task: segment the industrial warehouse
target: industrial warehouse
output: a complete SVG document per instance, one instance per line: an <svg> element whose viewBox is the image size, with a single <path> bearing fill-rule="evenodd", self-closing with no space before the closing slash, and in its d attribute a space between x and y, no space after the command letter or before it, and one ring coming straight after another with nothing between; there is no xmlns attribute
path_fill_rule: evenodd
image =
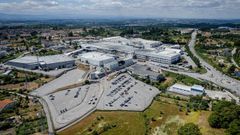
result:
<svg viewBox="0 0 240 135"><path fill-rule="evenodd" d="M169 88L169 92L177 93L183 95L201 95L205 92L205 88L199 85L188 86L180 84L175 84Z"/></svg>
<svg viewBox="0 0 240 135"><path fill-rule="evenodd" d="M159 51L137 51L135 52L136 58L142 60L146 61L150 61L159 63L168 64L172 64L176 63L180 60L180 56L181 56L179 52L171 50L163 50Z"/></svg>
<svg viewBox="0 0 240 135"><path fill-rule="evenodd" d="M154 41L146 40L138 38L131 38L129 39L121 37L109 37L111 38L106 38L96 41L89 42L83 43L80 41L73 41L81 44L81 49L59 55L43 56L26 56L9 61L5 64L15 67L31 70L41 69L39 70L49 70L74 67L75 61L78 60L83 63L91 65L97 67L103 67L111 71L119 70L120 69L129 66L134 63L133 60L134 58L138 60L150 61L165 64L173 64L177 63L180 59L182 53L182 49L176 48L177 45L167 44L163 44L158 41Z"/></svg>
<svg viewBox="0 0 240 135"><path fill-rule="evenodd" d="M120 69L130 65L133 64L133 59L129 57L119 58L113 55L107 54L96 52L87 52L89 53L84 53L79 55L78 59L82 62L86 64L88 64L97 67L101 67L106 69L110 71L112 71Z"/></svg>
<svg viewBox="0 0 240 135"><path fill-rule="evenodd" d="M135 38L111 37L96 40L82 41L76 40L72 41L75 47L69 47L59 55L37 56L32 56L28 53L7 62L5 64L19 70L24 70L39 73L44 73L48 75L57 74L53 80L43 84L35 90L30 92L30 96L39 97L44 109L48 111L47 116L48 123L52 125L54 130L60 131L82 120L97 110L106 111L143 111L149 107L155 98L163 91L167 90L167 94L171 94L186 98L193 95L207 96L216 99L225 98L229 100L233 99L226 93L215 93L199 85L188 86L181 84L170 85L174 83L182 83L177 81L178 76L167 72L186 72L192 74L193 71L188 67L193 64L189 60L187 52L183 52L180 45L174 44L164 44L158 41L153 41ZM51 48L52 51L58 48Z"/></svg>
<svg viewBox="0 0 240 135"><path fill-rule="evenodd" d="M79 49L72 50L60 55L41 56L24 56L7 62L6 64L18 68L32 70L43 70L49 72L55 72L59 71L58 69L66 68L67 71L56 78L56 79L45 84L31 93L31 95L41 97L46 103L50 113L49 117L53 118L52 123L57 130L64 128L66 126L84 118L96 110L119 110L142 111L150 105L155 96L159 94L160 92L157 88L136 79L137 78L145 79L157 83L165 80L165 78L160 70L154 67L150 68L146 65L149 62L143 62L143 60L169 65L177 63L180 59L182 51L174 45L168 44L163 44L158 41L152 41L136 38L129 39L120 37L113 37L84 43L79 42Z"/></svg>
<svg viewBox="0 0 240 135"><path fill-rule="evenodd" d="M116 62L113 56L107 55L102 53L96 52L88 52L90 53L85 53L80 55L79 57L82 62L92 64L90 65L99 66L103 66L109 63L113 63Z"/></svg>
<svg viewBox="0 0 240 135"><path fill-rule="evenodd" d="M179 49L178 45L168 44L162 44L161 42L155 41L151 41L137 38L129 39L124 38L120 37L110 37L112 38L107 38L103 39L98 42L91 43L87 44L83 44L81 45L83 49L90 51L94 50L95 51L116 55L123 56L136 56L137 59L147 61L151 61L164 64L172 64L176 63L180 60L181 54L184 52L180 49ZM93 55L92 53L81 56L82 60L87 59L83 57L89 57L91 54L94 58L94 55L98 55L99 54L95 54ZM99 57L104 59L103 55Z"/></svg>
<svg viewBox="0 0 240 135"><path fill-rule="evenodd" d="M53 55L51 56L44 56L40 57L36 56L27 56L23 57L8 61L6 64L15 67L22 68L32 70L40 69L45 70L50 70L64 68L69 68L74 66L75 65L75 61L73 58L63 55Z"/></svg>
<svg viewBox="0 0 240 135"><path fill-rule="evenodd" d="M80 45L84 48L90 49L93 50L93 49L96 50L108 53L115 53L117 52L125 54L132 54L136 51L140 49L156 50L155 49L155 48L160 46L163 45L162 43L158 41L154 41L146 40L138 38L131 38L129 39L121 37L112 37L108 38L105 38L97 42L89 43Z"/></svg>

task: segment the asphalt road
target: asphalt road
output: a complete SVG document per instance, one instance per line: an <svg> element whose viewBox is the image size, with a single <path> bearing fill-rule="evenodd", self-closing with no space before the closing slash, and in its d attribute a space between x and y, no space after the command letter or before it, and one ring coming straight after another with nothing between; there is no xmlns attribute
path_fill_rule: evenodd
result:
<svg viewBox="0 0 240 135"><path fill-rule="evenodd" d="M194 31L192 34L192 38L190 43L189 44L190 50L193 54L194 55L200 60L201 65L207 69L207 73L200 76L204 79L210 81L220 86L230 90L233 92L236 92L236 94L240 95L240 81L239 81L228 76L224 74L217 70L205 61L199 56L197 54L195 49L194 48L196 39L197 31Z"/></svg>
<svg viewBox="0 0 240 135"><path fill-rule="evenodd" d="M236 62L232 56L231 60L233 64L237 67L239 67L239 66ZM236 52L237 48L234 48L231 53L232 53L232 55L233 57Z"/></svg>
<svg viewBox="0 0 240 135"><path fill-rule="evenodd" d="M151 64L150 62L146 64L148 64L151 67L158 68L163 70L180 74L186 75L199 80L203 80L211 82L226 89L232 91L230 92L235 92L239 97L240 95L240 81L239 81L228 76L224 74L217 70L205 61L199 56L197 54L195 49L194 48L196 40L197 31L195 31L192 33L192 37L190 42L189 43L189 47L191 52L199 59L201 64L207 71L207 73L203 74L187 72L183 71L177 71L171 70L167 68L163 68L159 66Z"/></svg>
<svg viewBox="0 0 240 135"><path fill-rule="evenodd" d="M51 117L49 108L45 100L41 98L39 98L39 102L43 105L43 108L46 115L48 127L48 134L51 135L55 135L55 131L52 120L52 117Z"/></svg>

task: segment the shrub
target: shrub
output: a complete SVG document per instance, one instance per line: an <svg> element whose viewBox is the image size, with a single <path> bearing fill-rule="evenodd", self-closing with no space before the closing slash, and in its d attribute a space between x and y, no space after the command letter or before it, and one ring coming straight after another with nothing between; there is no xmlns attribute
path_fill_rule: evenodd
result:
<svg viewBox="0 0 240 135"><path fill-rule="evenodd" d="M201 133L199 127L193 123L188 123L178 129L178 135L201 135Z"/></svg>

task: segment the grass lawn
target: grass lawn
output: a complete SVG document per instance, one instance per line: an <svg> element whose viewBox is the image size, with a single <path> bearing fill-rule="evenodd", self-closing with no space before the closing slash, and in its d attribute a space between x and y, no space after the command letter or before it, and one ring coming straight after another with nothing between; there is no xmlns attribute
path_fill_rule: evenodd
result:
<svg viewBox="0 0 240 135"><path fill-rule="evenodd" d="M202 74L208 73L206 72L208 71L204 68L202 67L200 68L196 67L198 68L193 68L192 71Z"/></svg>
<svg viewBox="0 0 240 135"><path fill-rule="evenodd" d="M179 127L185 123L192 122L199 126L203 135L217 135L224 134L224 130L220 129L215 129L211 128L208 124L207 118L212 113L209 111L202 111L192 112L186 115L186 110L184 106L181 112L176 104L176 100L170 98L164 97L157 97L150 107L143 112L137 112L115 111L97 111L92 114L78 123L67 129L57 134L60 135L82 135L94 134L97 130L97 133L104 135L140 135L149 134L158 135L156 134L165 135L177 135L177 131ZM105 125L114 125L111 129L103 130ZM182 106L186 105L186 101L178 101L178 104L181 104ZM98 119L101 115L102 119Z"/></svg>
<svg viewBox="0 0 240 135"><path fill-rule="evenodd" d="M182 75L170 72L164 71L165 76L168 78L171 78L171 83L169 84L177 83L181 83L187 85L189 85L200 84L198 85L202 84L202 81L198 80L188 76L184 75ZM169 79L168 80L169 83Z"/></svg>
<svg viewBox="0 0 240 135"><path fill-rule="evenodd" d="M211 113L212 112L206 111L200 111L196 112L192 112L188 114L190 115L183 117L184 118L186 122L192 122L196 124L200 127L200 130L203 135L223 135L224 133L224 129L215 129L210 127L207 120Z"/></svg>
<svg viewBox="0 0 240 135"><path fill-rule="evenodd" d="M77 124L59 133L59 135L77 135L88 134L92 134L94 130L99 131L100 131L103 126L109 124L116 124L116 127L102 133L104 135L110 135L114 134L121 135L126 135L130 134L135 135L140 135L145 133L145 130L144 119L141 114L142 113L136 112L114 111L104 112L105 111L97 111L92 114ZM104 118L101 120L97 120L97 116L98 117L101 116ZM89 129L93 129L90 132Z"/></svg>

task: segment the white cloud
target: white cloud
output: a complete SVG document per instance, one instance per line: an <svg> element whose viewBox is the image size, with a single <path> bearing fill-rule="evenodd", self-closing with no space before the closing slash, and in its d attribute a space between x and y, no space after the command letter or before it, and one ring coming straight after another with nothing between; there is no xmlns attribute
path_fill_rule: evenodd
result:
<svg viewBox="0 0 240 135"><path fill-rule="evenodd" d="M0 11L5 12L10 12L14 13L23 12L21 13L43 14L52 13L59 14L63 13L68 14L75 14L79 13L84 14L107 15L118 16L118 15L125 16L152 17L192 17L199 18L197 17L220 18L240 18L240 0L11 0L11 2L6 1L0 4Z"/></svg>

